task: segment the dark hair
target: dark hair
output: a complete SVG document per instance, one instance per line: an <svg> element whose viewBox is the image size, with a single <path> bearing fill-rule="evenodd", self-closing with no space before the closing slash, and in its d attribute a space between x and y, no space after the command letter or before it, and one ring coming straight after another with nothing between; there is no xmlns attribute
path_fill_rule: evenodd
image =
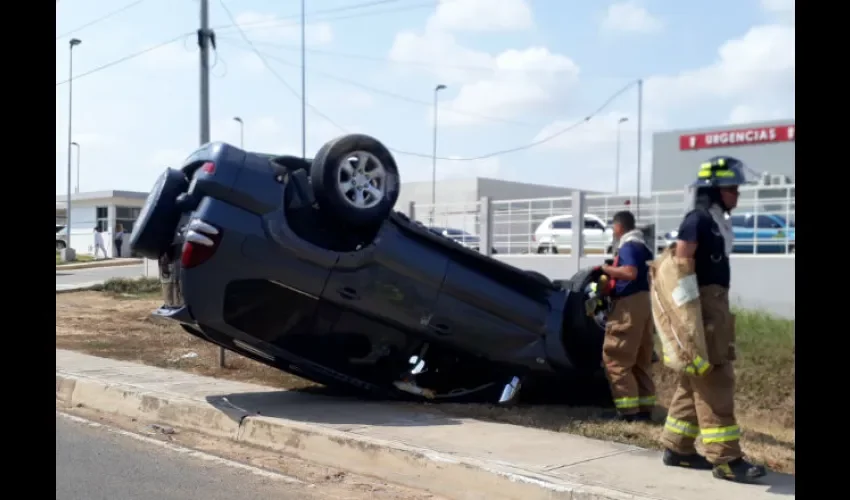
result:
<svg viewBox="0 0 850 500"><path fill-rule="evenodd" d="M630 231L635 229L636 223L634 215L629 211L621 211L614 214L613 219L613 223L617 223L621 224L626 231Z"/></svg>
<svg viewBox="0 0 850 500"><path fill-rule="evenodd" d="M726 210L721 197L719 188L712 186L705 186L697 188L695 195L695 208L708 209L711 205L716 204L722 207Z"/></svg>

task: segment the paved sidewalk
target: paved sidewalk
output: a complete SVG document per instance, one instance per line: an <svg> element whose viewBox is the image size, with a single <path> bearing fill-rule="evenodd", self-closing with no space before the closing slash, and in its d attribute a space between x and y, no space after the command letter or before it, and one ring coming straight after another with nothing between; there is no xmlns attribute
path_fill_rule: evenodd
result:
<svg viewBox="0 0 850 500"><path fill-rule="evenodd" d="M796 482L793 476L771 473L759 485L742 485L714 479L708 472L663 467L658 452L566 434L503 424L451 418L406 406L318 396L217 379L57 350L56 355L57 381L60 375L107 382L110 386L131 388L148 396L155 393L201 405L211 405L240 423L236 435L242 438L256 437L258 423L297 426L305 436L308 428L321 429L352 441L359 440L375 447L398 448L399 452L415 450L436 464L460 463L479 474L486 472L495 478L487 484L506 478L515 483L530 483L550 491L545 498L570 498L663 500L794 499ZM303 450L306 444L290 443L277 443L285 450ZM464 494L463 498L495 498L499 493L484 495ZM254 428L245 429L244 420L253 420ZM386 479L399 481L389 469ZM275 443L269 432L262 437ZM427 467L415 474L427 475Z"/></svg>

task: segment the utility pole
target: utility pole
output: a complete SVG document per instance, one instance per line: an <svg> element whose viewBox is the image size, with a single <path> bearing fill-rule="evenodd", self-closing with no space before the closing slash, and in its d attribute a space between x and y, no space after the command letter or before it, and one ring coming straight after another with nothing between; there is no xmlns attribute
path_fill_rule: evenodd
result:
<svg viewBox="0 0 850 500"><path fill-rule="evenodd" d="M637 122L637 190L636 203L636 219L640 220L641 188L641 174L642 152L642 116L643 94L643 80L639 79L637 83L638 85L638 99Z"/></svg>
<svg viewBox="0 0 850 500"><path fill-rule="evenodd" d="M211 41L215 46L214 34L209 28L209 17L208 0L199 0L200 6L200 27L197 33L198 35L200 70L200 144L203 145L210 142L210 104L209 81L210 72L209 63L209 45ZM225 349L219 346L218 361L219 368L225 368Z"/></svg>
<svg viewBox="0 0 850 500"><path fill-rule="evenodd" d="M300 25L301 47L301 129L301 138L302 158L306 159L306 98L306 25L305 0L301 0L301 21Z"/></svg>
<svg viewBox="0 0 850 500"><path fill-rule="evenodd" d="M435 225L435 220L436 200L435 196L436 184L437 148L438 118L438 97L439 91L447 88L446 85L438 84L434 90L433 140L432 161L432 189L431 198L430 225Z"/></svg>
<svg viewBox="0 0 850 500"><path fill-rule="evenodd" d="M76 164L76 173L77 171L76 179L76 183L75 192L79 194L80 182L80 159L81 149L79 143L73 142L70 144L75 147L77 152L76 159L77 159Z"/></svg>
<svg viewBox="0 0 850 500"><path fill-rule="evenodd" d="M69 41L69 77L68 86L69 90L68 115L68 148L67 173L66 221L67 234L66 251L69 256L73 256L72 241L71 235L72 231L71 225L72 219L71 213L72 209L72 157L72 122L73 116L72 112L73 108L72 104L73 98L72 86L73 84L73 48L81 43L81 39L73 38Z"/></svg>
<svg viewBox="0 0 850 500"><path fill-rule="evenodd" d="M200 0L200 27L198 31L198 38L200 61L200 145L210 142L210 114L209 91L209 44L212 34L209 28L208 0Z"/></svg>
<svg viewBox="0 0 850 500"><path fill-rule="evenodd" d="M615 178L615 194L619 196L620 166L620 156L621 142L620 138L621 134L621 125L629 120L627 117L621 117L617 124L616 147L616 155Z"/></svg>

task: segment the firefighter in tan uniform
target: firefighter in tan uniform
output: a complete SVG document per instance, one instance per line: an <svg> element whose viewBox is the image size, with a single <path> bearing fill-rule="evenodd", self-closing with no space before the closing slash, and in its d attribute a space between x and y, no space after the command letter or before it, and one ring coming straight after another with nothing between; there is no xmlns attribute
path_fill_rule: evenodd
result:
<svg viewBox="0 0 850 500"><path fill-rule="evenodd" d="M603 348L603 360L618 418L625 421L649 421L656 402L655 387L651 374L654 348L653 325L649 294L648 269L647 263L653 259L653 253L645 242L643 232L637 229L634 215L628 211L620 211L613 216L613 233L618 242L617 256L613 265L604 265L601 270L612 279L611 296L612 308L607 320Z"/></svg>
<svg viewBox="0 0 850 500"><path fill-rule="evenodd" d="M729 255L732 249L733 232L726 215L737 206L739 185L746 184L743 163L733 157L713 157L701 166L697 181L692 185L696 188L694 209L686 215L678 231L675 256L679 262L686 263L696 276L696 290L702 315L707 361L695 356L693 366L681 373L677 388L673 396L661 438L664 447L663 462L667 465L712 470L714 477L743 482L765 475L765 468L744 460L739 440L741 432L736 420L734 409L735 383L734 362L735 320L729 304L730 270ZM699 455L695 447L697 436L701 439L705 456Z"/></svg>

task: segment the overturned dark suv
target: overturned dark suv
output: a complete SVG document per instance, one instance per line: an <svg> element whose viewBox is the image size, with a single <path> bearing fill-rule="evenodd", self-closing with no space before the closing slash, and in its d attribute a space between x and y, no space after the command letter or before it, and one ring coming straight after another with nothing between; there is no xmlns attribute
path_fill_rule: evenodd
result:
<svg viewBox="0 0 850 500"><path fill-rule="evenodd" d="M343 386L383 397L410 397L439 401L481 400L505 403L515 401L522 384L586 375L593 377L600 371L604 310L588 315L585 308L591 283L598 277L591 269L580 272L569 281L556 283L537 273L519 269L482 254L434 232L392 209L399 195L400 179L396 162L385 146L367 135L345 135L324 145L312 159L251 153L221 142L206 144L187 158L180 169L167 169L158 179L142 210L130 242L134 250L147 258L159 260L161 275L173 281L175 291L154 314L177 321L187 332L247 357L322 384Z"/></svg>

